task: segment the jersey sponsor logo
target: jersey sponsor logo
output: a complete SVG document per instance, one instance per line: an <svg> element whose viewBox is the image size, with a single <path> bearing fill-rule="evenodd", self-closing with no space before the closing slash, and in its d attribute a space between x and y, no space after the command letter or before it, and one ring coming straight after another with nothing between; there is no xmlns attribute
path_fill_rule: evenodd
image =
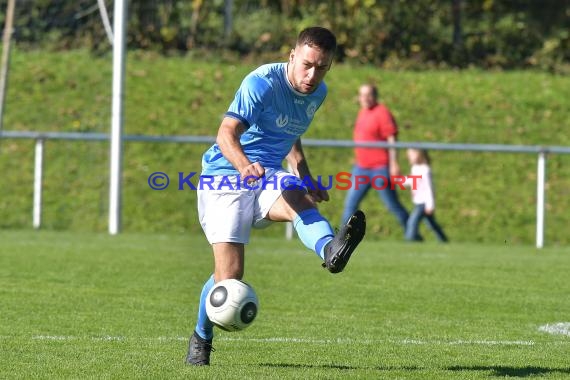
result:
<svg viewBox="0 0 570 380"><path fill-rule="evenodd" d="M286 126L288 124L289 120L288 116L286 115L280 114L275 120L277 127L282 128Z"/></svg>
<svg viewBox="0 0 570 380"><path fill-rule="evenodd" d="M306 110L306 113L308 118L312 118L313 117L315 113L317 108L317 104L315 102L311 102L308 106Z"/></svg>

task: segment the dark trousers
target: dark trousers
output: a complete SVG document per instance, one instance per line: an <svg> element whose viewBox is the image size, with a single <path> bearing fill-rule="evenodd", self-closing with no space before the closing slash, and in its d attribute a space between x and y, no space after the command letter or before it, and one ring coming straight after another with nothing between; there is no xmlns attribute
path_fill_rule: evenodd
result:
<svg viewBox="0 0 570 380"><path fill-rule="evenodd" d="M441 242L447 242L448 240L440 225L436 221L434 212L430 215L425 214L425 204L417 204L411 212L407 221L406 232L406 240L411 241L418 241L419 231L419 225L423 218L425 224L433 231L437 238Z"/></svg>
<svg viewBox="0 0 570 380"><path fill-rule="evenodd" d="M399 200L396 190L392 188L388 167L386 166L375 169L367 169L354 165L351 180L355 181L357 176L367 176L370 181L375 177L374 186L379 189L376 192L386 207L396 218L405 232L408 217L408 213ZM349 189L345 199L343 216L341 222L342 224L346 223L349 218L357 209L360 203L366 194L373 186L369 183L356 186L354 182Z"/></svg>

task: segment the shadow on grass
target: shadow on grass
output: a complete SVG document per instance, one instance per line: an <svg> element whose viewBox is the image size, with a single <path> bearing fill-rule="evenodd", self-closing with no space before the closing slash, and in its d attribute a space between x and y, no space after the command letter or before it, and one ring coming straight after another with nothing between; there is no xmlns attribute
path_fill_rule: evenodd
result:
<svg viewBox="0 0 570 380"><path fill-rule="evenodd" d="M387 366L385 367L363 366L344 365L324 364L317 365L315 364L305 364L283 363L262 363L261 366L269 367L282 368L302 368L306 369L310 368L317 369L329 369L352 370L358 370L369 369L382 371L405 370L412 371L423 370L428 369L423 367L409 366L391 367Z"/></svg>
<svg viewBox="0 0 570 380"><path fill-rule="evenodd" d="M466 372L471 371L487 371L491 372L490 376L501 377L526 377L553 374L570 374L570 368L554 368L530 366L524 367L500 366L453 366L442 368L442 369L450 371ZM365 370L363 369L382 371L425 371L436 368L410 366L361 366L345 365L323 364L319 365L313 364L277 363L261 363L260 365L265 367L284 368L302 368L352 370Z"/></svg>
<svg viewBox="0 0 570 380"><path fill-rule="evenodd" d="M323 369L327 368L328 369L343 369L345 370L362 369L356 366L340 365L321 365L305 364L283 363L261 363L260 365L264 367L283 368L302 368L306 369L311 368L315 369L319 368Z"/></svg>
<svg viewBox="0 0 570 380"><path fill-rule="evenodd" d="M452 371L492 371L491 376L504 377L527 377L539 375L544 375L557 373L558 374L570 374L570 368L554 368L530 366L524 367L498 366L452 366L445 369Z"/></svg>

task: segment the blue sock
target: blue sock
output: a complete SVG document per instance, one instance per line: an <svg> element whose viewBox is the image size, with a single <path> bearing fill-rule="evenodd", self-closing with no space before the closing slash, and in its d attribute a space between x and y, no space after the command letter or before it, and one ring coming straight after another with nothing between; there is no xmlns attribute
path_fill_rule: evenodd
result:
<svg viewBox="0 0 570 380"><path fill-rule="evenodd" d="M314 250L317 255L322 259L324 259L324 248L327 243L333 239L334 233L328 221L320 214L316 208L311 208L300 212L295 218L293 222L294 227L301 240L307 248Z"/></svg>
<svg viewBox="0 0 570 380"><path fill-rule="evenodd" d="M212 275L206 282L203 287L200 298L200 302L198 312L198 320L195 329L196 333L202 338L208 340L213 339L213 324L208 318L206 311L206 298L210 290L214 285L214 276Z"/></svg>

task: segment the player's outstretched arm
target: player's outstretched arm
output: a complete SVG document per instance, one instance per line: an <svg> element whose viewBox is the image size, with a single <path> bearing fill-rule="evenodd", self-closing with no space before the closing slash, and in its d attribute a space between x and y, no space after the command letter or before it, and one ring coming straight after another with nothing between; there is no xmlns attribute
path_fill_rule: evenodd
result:
<svg viewBox="0 0 570 380"><path fill-rule="evenodd" d="M330 200L327 190L322 188L312 176L305 156L303 150L300 137L293 146L286 158L292 169L295 175L304 180L309 178L313 185L313 189L309 189L309 193L315 202L326 201Z"/></svg>
<svg viewBox="0 0 570 380"><path fill-rule="evenodd" d="M300 138L298 138L286 158L287 161L291 167L295 175L301 178L307 177L311 176L307 161L304 154Z"/></svg>
<svg viewBox="0 0 570 380"><path fill-rule="evenodd" d="M241 178L245 178L249 176L260 177L264 176L264 168L258 162L252 163L245 154L240 142L240 136L245 132L246 128L241 122L236 119L229 117L225 117L222 122L218 131L216 141L224 157L240 172Z"/></svg>

